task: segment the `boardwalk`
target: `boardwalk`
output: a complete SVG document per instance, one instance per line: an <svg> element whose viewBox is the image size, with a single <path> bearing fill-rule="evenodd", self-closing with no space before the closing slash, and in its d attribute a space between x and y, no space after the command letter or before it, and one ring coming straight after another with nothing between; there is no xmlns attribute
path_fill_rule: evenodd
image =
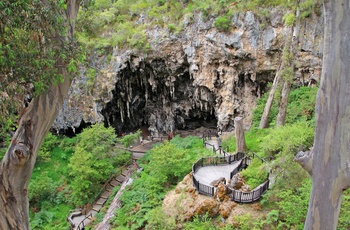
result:
<svg viewBox="0 0 350 230"><path fill-rule="evenodd" d="M231 172L239 165L240 161L238 161L229 165L211 166L202 167L197 170L194 176L201 184L210 185L211 182L220 178L223 177L227 180L226 181L230 180L230 172Z"/></svg>
<svg viewBox="0 0 350 230"><path fill-rule="evenodd" d="M112 193L113 187L121 185L125 181L130 178L134 165L132 164L123 170L121 174L111 180L107 185L104 190L100 195L96 202L93 205L92 209L85 215L82 214L81 209L71 213L68 217L68 221L70 222L71 226L75 226L74 229L80 230L90 223L92 218L99 212L109 197ZM128 150L132 152L133 161L143 156L145 152L152 148L153 142L147 142L143 144L130 149Z"/></svg>

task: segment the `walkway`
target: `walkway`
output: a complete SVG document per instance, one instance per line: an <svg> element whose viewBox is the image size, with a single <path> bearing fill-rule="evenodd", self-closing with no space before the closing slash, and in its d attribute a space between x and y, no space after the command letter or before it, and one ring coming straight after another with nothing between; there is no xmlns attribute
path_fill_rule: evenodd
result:
<svg viewBox="0 0 350 230"><path fill-rule="evenodd" d="M213 181L223 177L225 178L227 183L231 178L230 177L230 172L231 172L236 168L237 168L241 161L237 161L229 165L209 166L199 168L195 173L194 178L195 176L196 180L203 184L210 186Z"/></svg>
<svg viewBox="0 0 350 230"><path fill-rule="evenodd" d="M96 202L93 205L91 210L85 215L82 214L81 209L75 211L70 213L67 219L70 223L71 227L75 226L73 229L81 230L90 223L92 218L99 212L109 197L112 193L114 187L121 185L125 181L130 178L130 174L131 175L135 166L133 163L124 169L121 174L111 180L105 185L105 189L100 195ZM139 146L132 147L134 148L128 150L132 152L132 156L133 160L139 159L141 157L149 150L151 149L154 142L147 141Z"/></svg>
<svg viewBox="0 0 350 230"><path fill-rule="evenodd" d="M202 167L197 170L193 176L195 177L197 181L203 184L210 186L213 181L223 177L228 181L231 179L230 176L230 172L231 172L236 168L237 168L241 161L238 161L231 164L226 165L208 166ZM220 154L219 139L215 137L213 137L208 140L205 141L205 147L209 149L213 150L218 154Z"/></svg>
<svg viewBox="0 0 350 230"><path fill-rule="evenodd" d="M105 187L103 192L100 195L97 200L93 205L92 208L86 215L82 214L81 210L76 210L75 212L71 212L68 218L69 223L70 221L71 226L72 226L76 227L74 229L80 230L90 223L92 218L99 212L109 197L112 193L114 187L121 185L125 180L129 179L131 174L134 167L134 165L132 164L122 171L122 173L108 182Z"/></svg>

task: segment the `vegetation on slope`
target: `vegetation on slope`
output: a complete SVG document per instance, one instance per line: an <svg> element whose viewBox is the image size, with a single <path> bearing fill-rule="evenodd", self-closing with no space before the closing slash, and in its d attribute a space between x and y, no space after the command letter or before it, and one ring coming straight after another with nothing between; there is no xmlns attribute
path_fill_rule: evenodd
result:
<svg viewBox="0 0 350 230"><path fill-rule="evenodd" d="M119 150L114 146L116 138L113 128L106 128L99 124L86 129L80 134L73 138L62 138L48 133L38 155L38 157L29 186L29 196L31 212L31 228L36 229L66 229L68 225L66 218L70 210L80 207L93 201L97 196L104 182L123 165L131 159L131 154L123 150Z"/></svg>
<svg viewBox="0 0 350 230"><path fill-rule="evenodd" d="M132 185L124 192L120 199L123 204L122 208L118 210L112 224L119 229L136 229L144 227L149 222L155 222L163 218L158 218L160 213L156 211L161 207L162 200L166 192L173 188L178 182L182 180L185 175L191 172L192 164L199 158L205 155L213 154L212 151L205 149L201 138L195 137L191 137L181 138L177 136L169 142L167 141L148 152L143 160L140 164L143 168L142 172L134 178ZM169 220L169 223L173 222Z"/></svg>
<svg viewBox="0 0 350 230"><path fill-rule="evenodd" d="M259 202L262 210L260 217L254 218L247 212L237 216L233 225L228 224L224 227L216 227L216 229L232 229L236 228L243 229L299 229L303 227L308 201L311 183L308 176L293 159L297 151L311 147L313 140L313 132L314 122L312 105L314 102L317 89L302 87L291 92L291 98L287 120L289 124L279 128L273 128L275 117L271 118L271 128L260 130L253 127L246 135L248 151L253 151L270 162L266 168L270 170L274 183L270 189ZM29 187L29 194L31 210L31 225L33 229L64 229L68 226L65 219L70 209L76 208L74 190L72 181L76 180L69 173L72 169L68 162L73 162L73 156L84 148L97 155L91 158L95 159L103 157L98 152L106 152L106 159L111 161L115 166L119 163L112 161L114 154L111 147L116 139L113 132L100 126L94 126L74 138L62 138L49 134L42 145ZM141 173L134 176L134 182L125 192L121 199L124 206L118 211L112 225L118 229L133 229L143 227L150 229L156 226L166 226L170 229L175 229L175 221L167 218L161 210L161 204L165 193L173 188L191 169L192 164L201 156L212 154L209 150L204 149L201 138L192 137L182 138L176 137L169 142L158 146L148 153L144 159L139 163L144 169ZM212 219L207 216L198 216L191 222L183 224L184 229L199 229L203 227L210 229L213 221L217 223L217 218ZM338 229L347 229L350 225L349 212L350 194L345 192ZM258 175L261 169L261 165L257 167L249 167L249 175ZM233 151L235 139L231 138L223 141L223 145L230 145ZM101 136L105 142L101 143L97 136ZM259 116L259 105L255 114ZM88 163L80 167L90 167ZM93 147L89 144L98 141ZM102 219L103 213L97 219ZM81 180L77 177L77 183ZM89 168L93 171L98 169Z"/></svg>
<svg viewBox="0 0 350 230"><path fill-rule="evenodd" d="M195 15L201 15L204 21L214 18L214 26L220 31L228 32L232 29L232 19L235 13L241 12L252 11L264 21L269 18L271 8L275 7L279 7L286 12L284 19L287 24L295 21L293 12L296 5L296 1L266 0L242 1L238 2L234 0L170 0L97 0L89 2L79 13L77 23L77 34L78 40L90 50L95 49L106 52L111 50L112 47L135 49L145 53L151 49L147 33L148 28L160 27L168 30L169 34L178 34L183 30L186 24L193 22ZM311 0L306 0L299 6L302 18L308 17L313 11L317 13L320 9L320 4Z"/></svg>

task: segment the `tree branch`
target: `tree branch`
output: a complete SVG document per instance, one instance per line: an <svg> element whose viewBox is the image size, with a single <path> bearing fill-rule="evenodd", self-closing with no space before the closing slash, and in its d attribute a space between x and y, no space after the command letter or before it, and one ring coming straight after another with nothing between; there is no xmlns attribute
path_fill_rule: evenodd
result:
<svg viewBox="0 0 350 230"><path fill-rule="evenodd" d="M311 177L312 175L313 153L312 149L311 151L307 151L305 152L301 151L295 156L294 161L298 162L309 174Z"/></svg>

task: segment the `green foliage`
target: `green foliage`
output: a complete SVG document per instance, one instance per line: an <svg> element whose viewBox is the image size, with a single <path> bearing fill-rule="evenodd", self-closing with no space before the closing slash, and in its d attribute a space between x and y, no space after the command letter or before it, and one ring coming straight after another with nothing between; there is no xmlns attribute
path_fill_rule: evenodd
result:
<svg viewBox="0 0 350 230"><path fill-rule="evenodd" d="M262 153L266 156L272 156L279 153L286 154L296 154L298 150L305 150L311 147L313 143L314 135L314 129L306 122L300 122L290 125L286 125L275 129L271 129L269 134L262 138L262 142L260 146Z"/></svg>
<svg viewBox="0 0 350 230"><path fill-rule="evenodd" d="M287 109L286 123L291 124L300 121L311 121L310 124L312 127L314 124L314 118L315 110L316 96L318 88L316 87L310 88L312 87L303 87L305 86L295 89L293 89L290 93ZM256 130L259 126L260 120L264 110L268 96L268 91L262 98L257 101L257 105L253 113L253 121L252 128ZM269 126L273 126L274 123L277 117L278 112L278 108L277 101L278 97L275 96L275 100L272 105L269 116L268 121Z"/></svg>
<svg viewBox="0 0 350 230"><path fill-rule="evenodd" d="M277 224L278 229L289 229L294 228L303 229L305 219L307 212L309 199L309 195L311 191L311 179L306 179L302 185L293 189L282 189L276 192L275 196L279 200L277 204L279 212L278 213L278 226Z"/></svg>
<svg viewBox="0 0 350 230"><path fill-rule="evenodd" d="M231 153L235 151L236 147L236 139L235 135L228 135L230 136L225 136L222 141L222 148L226 151L230 152Z"/></svg>
<svg viewBox="0 0 350 230"><path fill-rule="evenodd" d="M147 230L160 229L166 229L170 230L172 229L176 229L176 227L175 220L173 219L166 218L161 206L157 206L159 207L154 208L148 213L147 218L147 225L145 229Z"/></svg>
<svg viewBox="0 0 350 230"><path fill-rule="evenodd" d="M126 135L123 137L118 139L118 143L119 142L125 147L129 147L129 146L137 144L139 140L141 133L141 132L139 129L137 132L130 134Z"/></svg>
<svg viewBox="0 0 350 230"><path fill-rule="evenodd" d="M72 192L69 185L68 172L69 174L68 165L69 159L72 154L76 139L77 138L66 138L62 139L49 134L43 144L48 146L50 149L50 161L37 161L29 184L28 194L31 213L30 213L31 229L44 229L46 230L65 229L67 225L66 218L67 213L72 209L75 208L72 204Z"/></svg>
<svg viewBox="0 0 350 230"><path fill-rule="evenodd" d="M195 216L192 222L188 222L184 224L184 229L187 230L193 230L210 229L215 229L215 227L213 227L213 222L212 224L211 219L208 214L207 212L205 215L201 216Z"/></svg>
<svg viewBox="0 0 350 230"><path fill-rule="evenodd" d="M11 112L14 111L20 114L23 107L23 102L28 96L33 97L47 90L49 86L60 81L62 77L57 71L57 60L61 59L63 63L69 63L76 55L79 50L76 45L73 39L60 39L65 36L68 27L62 13L65 6L62 1L17 1L3 0L0 4L1 11L0 20L0 67L1 77L0 92L4 92L0 95L1 113L0 120L9 118L14 119Z"/></svg>
<svg viewBox="0 0 350 230"><path fill-rule="evenodd" d="M85 73L87 78L87 82L86 85L89 90L93 89L94 83L95 85L96 77L96 69L92 68L88 68L86 72Z"/></svg>
<svg viewBox="0 0 350 230"><path fill-rule="evenodd" d="M111 175L115 167L116 155L113 151L112 147L116 139L116 136L113 128L105 128L102 124L97 124L89 128L83 130L83 132L78 135L78 142L73 155L70 159L69 168L70 166L70 174L73 178L71 183L73 191L74 203L77 205L82 205L93 200L101 188L97 185L107 180Z"/></svg>
<svg viewBox="0 0 350 230"><path fill-rule="evenodd" d="M229 17L225 16L220 16L222 17L218 17L214 23L214 26L220 31L228 31L230 27L231 21Z"/></svg>
<svg viewBox="0 0 350 230"><path fill-rule="evenodd" d="M36 213L34 218L31 222L31 228L34 229L47 229L42 227L52 222L53 218L53 213L52 213L48 211L43 210L37 213Z"/></svg>
<svg viewBox="0 0 350 230"><path fill-rule="evenodd" d="M54 148L58 146L59 142L60 142L58 137L49 132L46 136L40 149L38 153L37 160L39 162L43 161L45 162L50 161L51 153L50 153Z"/></svg>
<svg viewBox="0 0 350 230"><path fill-rule="evenodd" d="M295 18L295 14L293 13L288 13L284 15L283 18L284 21L287 26L292 26L294 23L296 19Z"/></svg>
<svg viewBox="0 0 350 230"><path fill-rule="evenodd" d="M256 108L253 111L253 115L252 119L253 121L252 128L258 128L260 123L261 118L266 104L268 98L269 92L267 91L257 102ZM276 120L278 112L278 106L276 102L274 102L271 107L268 119L268 122L269 126L272 126L272 123ZM288 112L287 115L288 117Z"/></svg>
<svg viewBox="0 0 350 230"><path fill-rule="evenodd" d="M95 0L94 3L96 7L100 10L103 10L109 8L111 4L111 1L109 0Z"/></svg>
<svg viewBox="0 0 350 230"><path fill-rule="evenodd" d="M165 143L155 147L148 152L140 164L144 169L133 182L129 189L125 190L119 200L123 203L123 207L119 209L117 214L113 222L118 229L124 228L129 229L143 228L150 220L151 226L168 226L170 230L174 223L170 220L161 221L160 206L165 193L170 189L190 171L194 161L205 154L209 152L203 147L203 143L201 139L197 137L191 137L181 138L176 135L170 142L166 141ZM154 208L155 210L151 212Z"/></svg>
<svg viewBox="0 0 350 230"><path fill-rule="evenodd" d="M245 213L247 214L240 214L234 217L234 226L239 228L237 228L238 229L243 230L256 230L263 229L259 226L260 224L260 220L256 218L252 218L252 215L249 213ZM228 228L229 229L236 229L236 228Z"/></svg>
<svg viewBox="0 0 350 230"><path fill-rule="evenodd" d="M56 193L56 189L54 183L54 181L46 173L37 178L31 180L31 181L29 185L29 192L28 196L30 201L33 205L38 205L44 200L50 200L54 198Z"/></svg>
<svg viewBox="0 0 350 230"><path fill-rule="evenodd" d="M287 113L286 122L287 124L291 124L300 121L310 121L311 126L314 126L315 122L315 115L316 97L318 89L317 87L309 88L311 87L301 87L295 90L292 90L289 96L289 101L287 109Z"/></svg>
<svg viewBox="0 0 350 230"><path fill-rule="evenodd" d="M281 74L281 78L285 81L287 81L292 82L294 75L293 69L290 67L283 69L280 74Z"/></svg>
<svg viewBox="0 0 350 230"><path fill-rule="evenodd" d="M245 180L247 185L249 185L249 188L252 190L267 180L268 173L265 166L261 160L256 157L251 161L251 163L248 167L248 168L242 171L241 174Z"/></svg>
<svg viewBox="0 0 350 230"><path fill-rule="evenodd" d="M350 214L349 216L350 210L350 191L349 189L344 192L342 203L341 206L339 219L338 224L338 230L345 230L349 228L350 224Z"/></svg>
<svg viewBox="0 0 350 230"><path fill-rule="evenodd" d="M308 0L301 2L299 5L300 10L301 12L300 17L303 19L307 17L311 14L315 4L316 3L312 0Z"/></svg>

